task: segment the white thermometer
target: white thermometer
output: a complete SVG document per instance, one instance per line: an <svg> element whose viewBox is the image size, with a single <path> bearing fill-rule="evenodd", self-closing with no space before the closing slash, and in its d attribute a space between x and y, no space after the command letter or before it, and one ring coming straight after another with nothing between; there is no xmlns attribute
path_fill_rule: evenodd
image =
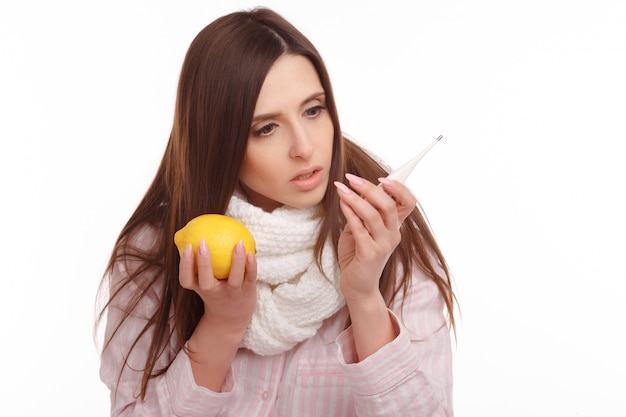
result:
<svg viewBox="0 0 626 417"><path fill-rule="evenodd" d="M420 153L412 159L390 173L387 177L388 179L395 180L399 182L404 183L414 169L418 163L430 150L437 143L444 137L441 134Z"/></svg>

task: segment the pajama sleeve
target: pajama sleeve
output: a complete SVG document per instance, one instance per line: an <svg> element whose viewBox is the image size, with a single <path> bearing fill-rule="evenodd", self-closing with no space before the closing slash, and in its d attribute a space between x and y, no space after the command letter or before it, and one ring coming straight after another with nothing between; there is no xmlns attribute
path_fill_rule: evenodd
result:
<svg viewBox="0 0 626 417"><path fill-rule="evenodd" d="M398 333L395 339L361 362L357 361L355 346L351 327L341 333L337 339L339 360L353 393L356 413L360 417L370 417L395 415L424 417L429 416L453 416L452 399L452 374L450 334L444 315L444 301L435 283L418 272L414 274L412 289L404 298L397 297L389 313Z"/></svg>
<svg viewBox="0 0 626 417"><path fill-rule="evenodd" d="M141 284L144 277L129 283L108 308L105 335L105 340L110 340L101 353L100 378L111 391L111 416L141 416L145 417L178 416L215 416L228 400L234 386L234 382L231 371L220 393L213 392L195 384L188 356L183 350L177 352L169 339L163 352L156 363L155 370L166 369L164 373L149 380L147 393L144 401L140 397L141 382L145 365L145 359L149 351L151 339L151 331L145 332L134 346L130 355L127 354L147 322L147 318L157 307L160 302L157 289L151 287L119 328L116 328L124 315L123 311L131 293ZM133 266L120 261L114 268L111 275L111 291L115 291L122 280L126 278L128 268Z"/></svg>

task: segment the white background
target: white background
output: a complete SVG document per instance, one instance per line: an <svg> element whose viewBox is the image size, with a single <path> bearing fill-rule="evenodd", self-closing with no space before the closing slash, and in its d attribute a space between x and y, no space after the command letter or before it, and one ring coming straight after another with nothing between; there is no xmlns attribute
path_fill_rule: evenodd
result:
<svg viewBox="0 0 626 417"><path fill-rule="evenodd" d="M626 371L624 325L626 299L624 153L626 102L626 1L448 1L410 2L398 1L276 1L262 3L275 8L299 27L319 48L332 75L343 129L396 167L440 134L445 137L420 164L409 183L427 212L436 235L452 267L461 310L454 360L456 416L626 416ZM197 32L219 15L257 4L245 1L3 1L0 10L0 259L0 314L1 326L0 414L15 416L108 416L108 392L98 377L99 356L92 335L96 289L114 240L151 181L161 157L171 125L177 78L186 49Z"/></svg>

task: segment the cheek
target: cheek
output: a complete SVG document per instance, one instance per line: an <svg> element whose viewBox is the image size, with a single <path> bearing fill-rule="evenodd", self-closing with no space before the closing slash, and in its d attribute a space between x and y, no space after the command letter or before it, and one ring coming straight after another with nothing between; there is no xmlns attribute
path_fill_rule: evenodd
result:
<svg viewBox="0 0 626 417"><path fill-rule="evenodd" d="M248 185L263 183L265 178L271 173L272 166L277 165L271 163L272 159L260 154L257 152L248 152L246 155L241 166L239 177L241 181Z"/></svg>
<svg viewBox="0 0 626 417"><path fill-rule="evenodd" d="M333 150L334 136L334 126L333 126L331 121L329 120L328 126L326 127L324 135L324 139L323 148L326 152L327 153L331 154Z"/></svg>
<svg viewBox="0 0 626 417"><path fill-rule="evenodd" d="M247 153L244 158L240 167L239 175L239 179L245 184L247 184L252 176L255 170L255 163L253 159L249 158Z"/></svg>

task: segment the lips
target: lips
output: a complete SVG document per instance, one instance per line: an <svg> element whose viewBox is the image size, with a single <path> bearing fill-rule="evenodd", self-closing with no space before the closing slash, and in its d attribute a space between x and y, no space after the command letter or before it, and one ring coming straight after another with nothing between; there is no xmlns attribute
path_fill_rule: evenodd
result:
<svg viewBox="0 0 626 417"><path fill-rule="evenodd" d="M314 189L321 183L322 179L322 169L319 167L313 167L301 171L296 174L290 181L290 183L300 190L305 191L309 191Z"/></svg>
<svg viewBox="0 0 626 417"><path fill-rule="evenodd" d="M293 180L299 181L297 180L303 180L309 178L314 175L315 171L312 171L312 172L304 174L299 175L294 178Z"/></svg>
<svg viewBox="0 0 626 417"><path fill-rule="evenodd" d="M298 171L291 181L294 181L305 180L312 177L313 176L318 172L322 170L322 168L321 167L313 166L315 167L311 167Z"/></svg>

